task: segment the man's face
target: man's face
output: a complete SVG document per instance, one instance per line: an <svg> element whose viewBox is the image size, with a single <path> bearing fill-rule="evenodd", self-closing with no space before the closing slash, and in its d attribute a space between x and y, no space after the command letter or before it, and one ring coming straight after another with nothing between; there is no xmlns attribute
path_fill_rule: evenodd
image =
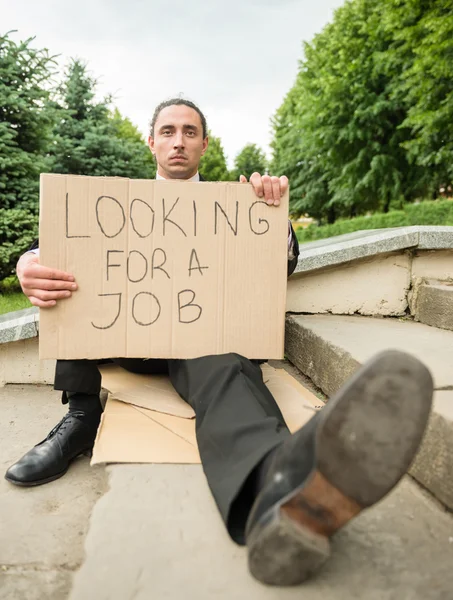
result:
<svg viewBox="0 0 453 600"><path fill-rule="evenodd" d="M154 127L154 137L148 137L148 144L158 163L158 174L167 179L188 179L196 174L201 156L205 153L208 145L208 138L203 138L203 131L200 115L193 109L184 105L173 105L163 109L159 114Z"/></svg>

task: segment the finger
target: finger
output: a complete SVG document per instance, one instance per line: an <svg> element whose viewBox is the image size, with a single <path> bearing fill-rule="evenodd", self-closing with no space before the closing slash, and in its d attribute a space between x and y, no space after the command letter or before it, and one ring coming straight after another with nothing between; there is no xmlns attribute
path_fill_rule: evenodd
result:
<svg viewBox="0 0 453 600"><path fill-rule="evenodd" d="M47 302L40 300L36 297L30 296L29 299L32 305L36 306L40 308L50 308L56 305L56 301L47 301Z"/></svg>
<svg viewBox="0 0 453 600"><path fill-rule="evenodd" d="M27 289L56 290L66 290L75 291L78 287L75 282L58 280L53 280L30 278L24 278L22 281L22 286Z"/></svg>
<svg viewBox="0 0 453 600"><path fill-rule="evenodd" d="M28 296L36 298L39 300L47 302L50 301L55 301L59 299L68 298L72 295L70 291L49 291L38 289L28 290Z"/></svg>
<svg viewBox="0 0 453 600"><path fill-rule="evenodd" d="M262 179L260 174L256 172L255 172L251 175L250 179L250 183L253 185L256 195L261 198L264 194L263 185Z"/></svg>
<svg viewBox="0 0 453 600"><path fill-rule="evenodd" d="M289 185L289 181L287 177L283 175L283 176L280 177L280 184L281 196L282 196L287 192Z"/></svg>
<svg viewBox="0 0 453 600"><path fill-rule="evenodd" d="M24 277L32 277L42 279L56 280L71 281L76 280L72 274L55 269L47 267L34 263L25 268L23 274Z"/></svg>
<svg viewBox="0 0 453 600"><path fill-rule="evenodd" d="M267 175L264 175L262 178L264 194L264 198L266 202L270 205L273 204L273 194L271 178Z"/></svg>
<svg viewBox="0 0 453 600"><path fill-rule="evenodd" d="M277 176L272 176L271 179L272 190L273 196L273 202L276 207L280 204L281 195L280 180Z"/></svg>
<svg viewBox="0 0 453 600"><path fill-rule="evenodd" d="M239 183L247 183L247 179L244 175L240 175L239 181L241 182Z"/></svg>

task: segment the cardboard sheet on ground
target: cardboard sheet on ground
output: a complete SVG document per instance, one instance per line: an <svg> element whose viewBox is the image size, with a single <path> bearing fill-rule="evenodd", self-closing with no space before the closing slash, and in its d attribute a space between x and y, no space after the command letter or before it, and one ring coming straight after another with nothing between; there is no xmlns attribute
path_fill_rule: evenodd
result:
<svg viewBox="0 0 453 600"><path fill-rule="evenodd" d="M283 358L286 301L288 192L283 198L280 207L269 206L254 193L251 184L229 183L200 183L42 174L41 179L40 202L40 260L41 264L74 274L79 288L70 298L61 301L50 311L40 311L40 358L74 359L123 357L146 358L191 358L205 355L235 352L251 358Z"/></svg>
<svg viewBox="0 0 453 600"><path fill-rule="evenodd" d="M193 410L179 397L166 376L132 374L114 365L101 366L104 387L109 390L114 390L107 401L95 444L91 464L110 463L176 463L181 464L200 463L195 432L195 422ZM283 369L276 369L264 363L262 367L264 381L276 400L291 432L295 431L308 421L322 404L320 400ZM189 409L184 411L180 403Z"/></svg>

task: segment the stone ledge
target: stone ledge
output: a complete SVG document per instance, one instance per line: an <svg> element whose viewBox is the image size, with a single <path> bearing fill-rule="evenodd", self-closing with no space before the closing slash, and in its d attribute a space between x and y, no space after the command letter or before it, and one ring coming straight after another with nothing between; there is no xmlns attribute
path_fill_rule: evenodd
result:
<svg viewBox="0 0 453 600"><path fill-rule="evenodd" d="M361 231L307 243L301 245L299 258L295 273L302 273L341 264L355 260L387 253L409 249L453 249L453 227L423 226L406 227Z"/></svg>
<svg viewBox="0 0 453 600"><path fill-rule="evenodd" d="M36 306L22 310L8 313L0 316L0 344L28 339L38 336L39 326L39 310Z"/></svg>

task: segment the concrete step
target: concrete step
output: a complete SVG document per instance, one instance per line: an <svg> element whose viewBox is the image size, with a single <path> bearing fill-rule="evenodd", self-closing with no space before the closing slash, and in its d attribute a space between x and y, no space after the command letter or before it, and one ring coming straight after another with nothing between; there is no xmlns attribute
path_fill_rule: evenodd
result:
<svg viewBox="0 0 453 600"><path fill-rule="evenodd" d="M403 319L387 319L368 317L325 315L292 315L287 317L286 330L286 352L288 359L313 381L327 396L331 397L355 371L359 366L378 352L391 348L403 350L416 356L430 368L435 384L434 407L424 440L410 472L416 479L450 509L453 509L453 332L433 328L427 325Z"/></svg>
<svg viewBox="0 0 453 600"><path fill-rule="evenodd" d="M449 330L453 330L453 283L431 281L425 282L415 288L411 304L411 312L417 321L435 327Z"/></svg>

